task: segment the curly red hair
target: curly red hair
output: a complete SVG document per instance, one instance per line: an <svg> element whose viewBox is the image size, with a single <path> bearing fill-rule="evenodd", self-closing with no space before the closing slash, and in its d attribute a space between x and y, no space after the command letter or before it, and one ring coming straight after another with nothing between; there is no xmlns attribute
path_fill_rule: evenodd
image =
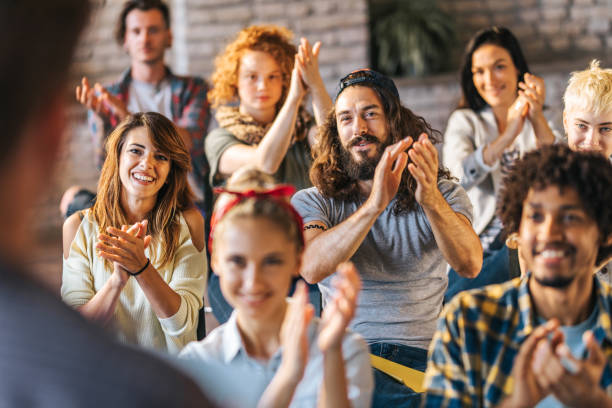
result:
<svg viewBox="0 0 612 408"><path fill-rule="evenodd" d="M208 98L213 108L236 101L238 97L238 74L241 58L246 50L261 51L270 54L278 64L282 72L283 92L277 105L278 109L284 103L288 90L297 47L291 43L293 34L288 28L272 25L248 26L240 31L232 42L228 44L223 53L217 56L215 60L215 70L212 76L213 87L208 93Z"/></svg>

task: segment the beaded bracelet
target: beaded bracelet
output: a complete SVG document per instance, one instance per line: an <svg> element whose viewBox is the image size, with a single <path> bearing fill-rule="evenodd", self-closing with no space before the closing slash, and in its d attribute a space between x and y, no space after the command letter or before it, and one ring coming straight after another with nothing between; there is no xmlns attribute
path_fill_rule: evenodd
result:
<svg viewBox="0 0 612 408"><path fill-rule="evenodd" d="M126 271L132 276L136 276L140 274L149 266L150 262L149 258L147 258L147 261L145 265L139 270L138 271L133 273L129 271Z"/></svg>

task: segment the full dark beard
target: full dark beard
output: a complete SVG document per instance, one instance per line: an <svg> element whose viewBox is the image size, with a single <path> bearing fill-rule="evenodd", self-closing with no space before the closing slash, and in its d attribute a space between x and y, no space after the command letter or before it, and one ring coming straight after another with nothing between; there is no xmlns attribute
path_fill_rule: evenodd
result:
<svg viewBox="0 0 612 408"><path fill-rule="evenodd" d="M547 287L556 288L560 289L565 288L571 284L576 276L568 277L560 277L544 278L540 278L534 275L535 280L541 285Z"/></svg>
<svg viewBox="0 0 612 408"><path fill-rule="evenodd" d="M347 148L342 148L341 164L350 178L362 181L373 179L376 167L384 151L388 144L383 144L374 136L367 134L354 138L349 144ZM368 157L366 152L360 153L362 160L358 162L354 160L353 156L348 149L362 142L363 141L376 144L376 155L373 157Z"/></svg>

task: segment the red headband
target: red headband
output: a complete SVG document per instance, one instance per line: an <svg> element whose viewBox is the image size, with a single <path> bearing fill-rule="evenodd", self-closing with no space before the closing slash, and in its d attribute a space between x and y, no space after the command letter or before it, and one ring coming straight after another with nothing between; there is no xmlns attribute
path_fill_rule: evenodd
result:
<svg viewBox="0 0 612 408"><path fill-rule="evenodd" d="M211 218L210 231L208 243L209 251L212 254L213 233L216 226L229 211L238 204L247 199L268 200L273 200L287 210L293 217L298 227L301 244L304 245L303 228L303 222L302 218L292 205L285 200L294 194L296 190L292 185L279 185L271 189L260 191L251 190L243 191L233 191L222 188L215 188L214 193L228 193L236 197L222 207L214 211Z"/></svg>

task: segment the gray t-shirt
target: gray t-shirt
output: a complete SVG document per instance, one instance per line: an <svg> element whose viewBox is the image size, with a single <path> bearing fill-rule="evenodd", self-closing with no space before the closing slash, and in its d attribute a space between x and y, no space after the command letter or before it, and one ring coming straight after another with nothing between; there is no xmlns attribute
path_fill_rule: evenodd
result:
<svg viewBox="0 0 612 408"><path fill-rule="evenodd" d="M363 288L360 294L356 314L350 326L352 330L362 335L368 343L383 342L400 344L427 349L436 327L436 321L442 306L443 296L447 286L446 262L437 246L430 224L422 208L418 206L414 211L397 216L393 214L394 198L378 218L351 260L359 272L363 282ZM356 211L364 202L346 202L324 197L315 187L297 192L292 199L292 203L306 222L321 221L330 228L341 223ZM462 214L472 221L472 206L464 189L452 181L440 180L438 186L444 197L454 211ZM332 296L331 276L330 276L318 283L324 302ZM333 251L333 248L321 248L321 251Z"/></svg>

